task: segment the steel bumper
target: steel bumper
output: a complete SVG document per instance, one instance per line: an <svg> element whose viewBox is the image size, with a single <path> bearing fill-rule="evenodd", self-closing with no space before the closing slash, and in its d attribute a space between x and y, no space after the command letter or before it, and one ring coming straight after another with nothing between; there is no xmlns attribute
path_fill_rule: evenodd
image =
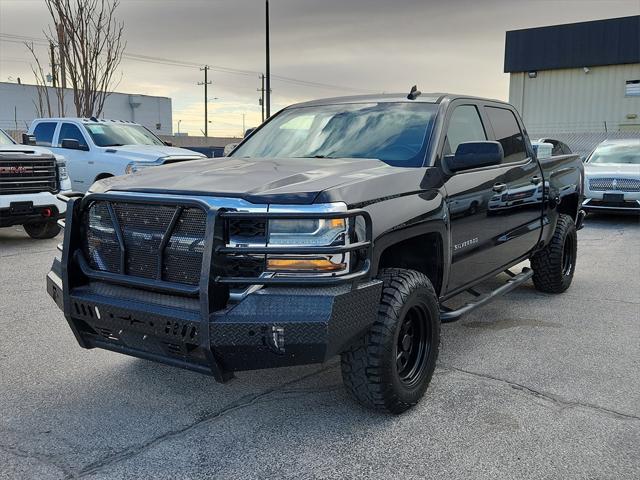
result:
<svg viewBox="0 0 640 480"><path fill-rule="evenodd" d="M97 282L65 290L62 263L56 259L47 277L47 291L63 312L79 344L85 348L97 347L212 375L220 382L229 379L234 371L279 367L323 362L343 351L375 321L382 285L380 281L373 280L358 284L314 287L271 287L256 291L237 303L203 317L198 300Z"/></svg>

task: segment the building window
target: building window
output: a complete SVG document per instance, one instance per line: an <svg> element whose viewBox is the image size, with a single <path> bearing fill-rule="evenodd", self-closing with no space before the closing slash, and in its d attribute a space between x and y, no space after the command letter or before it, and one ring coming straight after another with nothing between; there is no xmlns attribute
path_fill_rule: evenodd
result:
<svg viewBox="0 0 640 480"><path fill-rule="evenodd" d="M625 92L625 96L640 96L640 80L627 80L626 83Z"/></svg>

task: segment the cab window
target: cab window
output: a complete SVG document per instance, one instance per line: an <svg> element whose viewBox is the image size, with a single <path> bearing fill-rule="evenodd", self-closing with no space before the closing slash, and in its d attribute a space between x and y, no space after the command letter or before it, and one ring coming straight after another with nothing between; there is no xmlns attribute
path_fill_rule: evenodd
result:
<svg viewBox="0 0 640 480"><path fill-rule="evenodd" d="M63 140L78 140L80 147L88 147L87 143L79 128L75 125L70 123L63 123L59 135L59 142L61 146Z"/></svg>
<svg viewBox="0 0 640 480"><path fill-rule="evenodd" d="M36 145L43 146L52 146L52 142L56 126L56 122L43 122L38 124L35 128L33 133L36 138Z"/></svg>
<svg viewBox="0 0 640 480"><path fill-rule="evenodd" d="M466 142L477 141L487 141L487 136L477 108L475 105L462 105L455 108L450 118L445 141L444 155L454 154L459 144Z"/></svg>
<svg viewBox="0 0 640 480"><path fill-rule="evenodd" d="M524 136L512 111L504 108L494 107L486 107L486 112L495 134L496 140L501 143L504 153L504 157L503 164L512 163L524 160L527 156Z"/></svg>

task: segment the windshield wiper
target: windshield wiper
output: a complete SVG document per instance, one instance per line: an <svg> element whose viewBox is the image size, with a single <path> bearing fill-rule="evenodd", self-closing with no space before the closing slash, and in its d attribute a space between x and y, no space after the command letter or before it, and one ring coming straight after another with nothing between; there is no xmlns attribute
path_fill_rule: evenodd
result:
<svg viewBox="0 0 640 480"><path fill-rule="evenodd" d="M108 144L102 146L104 147L115 147L124 146L124 144L115 143L113 144Z"/></svg>

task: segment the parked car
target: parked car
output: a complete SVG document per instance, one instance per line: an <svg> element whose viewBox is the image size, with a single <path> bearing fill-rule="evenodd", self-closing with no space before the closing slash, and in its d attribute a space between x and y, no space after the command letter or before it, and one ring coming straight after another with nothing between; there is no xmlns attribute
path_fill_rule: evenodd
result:
<svg viewBox="0 0 640 480"><path fill-rule="evenodd" d="M55 153L64 154L73 190L84 193L96 180L136 172L146 168L189 160L205 158L203 154L167 145L144 126L132 122L122 121L79 118L44 118L33 121L29 133L35 136L37 145L48 147Z"/></svg>
<svg viewBox="0 0 640 480"><path fill-rule="evenodd" d="M576 266L577 232L582 223L583 164L575 154L537 161L520 117L511 105L498 101L439 94L417 96L414 88L412 94L352 97L309 102L285 108L256 130L228 157L215 162L196 161L147 170L140 174L96 183L85 198L69 200L62 257L55 260L47 280L48 292L62 310L82 348L102 348L208 374L223 382L232 377L234 371L317 363L341 354L343 379L349 394L368 407L399 413L419 402L434 372L440 344L440 323L454 320L532 278L537 290L559 294L570 287ZM491 195L546 184L534 203L501 209L499 220L487 217ZM503 272L509 275L505 283L484 295L474 287ZM472 292L474 299L459 308L448 302L464 292ZM513 274L511 268L529 258L532 267Z"/></svg>
<svg viewBox="0 0 640 480"><path fill-rule="evenodd" d="M0 129L0 227L21 225L30 237L38 239L53 238L61 231L56 221L66 212L66 203L56 197L57 193L70 191L71 187L63 157L54 155L50 150L30 145L19 145L5 132Z"/></svg>
<svg viewBox="0 0 640 480"><path fill-rule="evenodd" d="M584 209L588 212L611 213L640 213L640 139L630 139L626 140L607 140L598 145L594 151L587 157L585 165L585 194Z"/></svg>

